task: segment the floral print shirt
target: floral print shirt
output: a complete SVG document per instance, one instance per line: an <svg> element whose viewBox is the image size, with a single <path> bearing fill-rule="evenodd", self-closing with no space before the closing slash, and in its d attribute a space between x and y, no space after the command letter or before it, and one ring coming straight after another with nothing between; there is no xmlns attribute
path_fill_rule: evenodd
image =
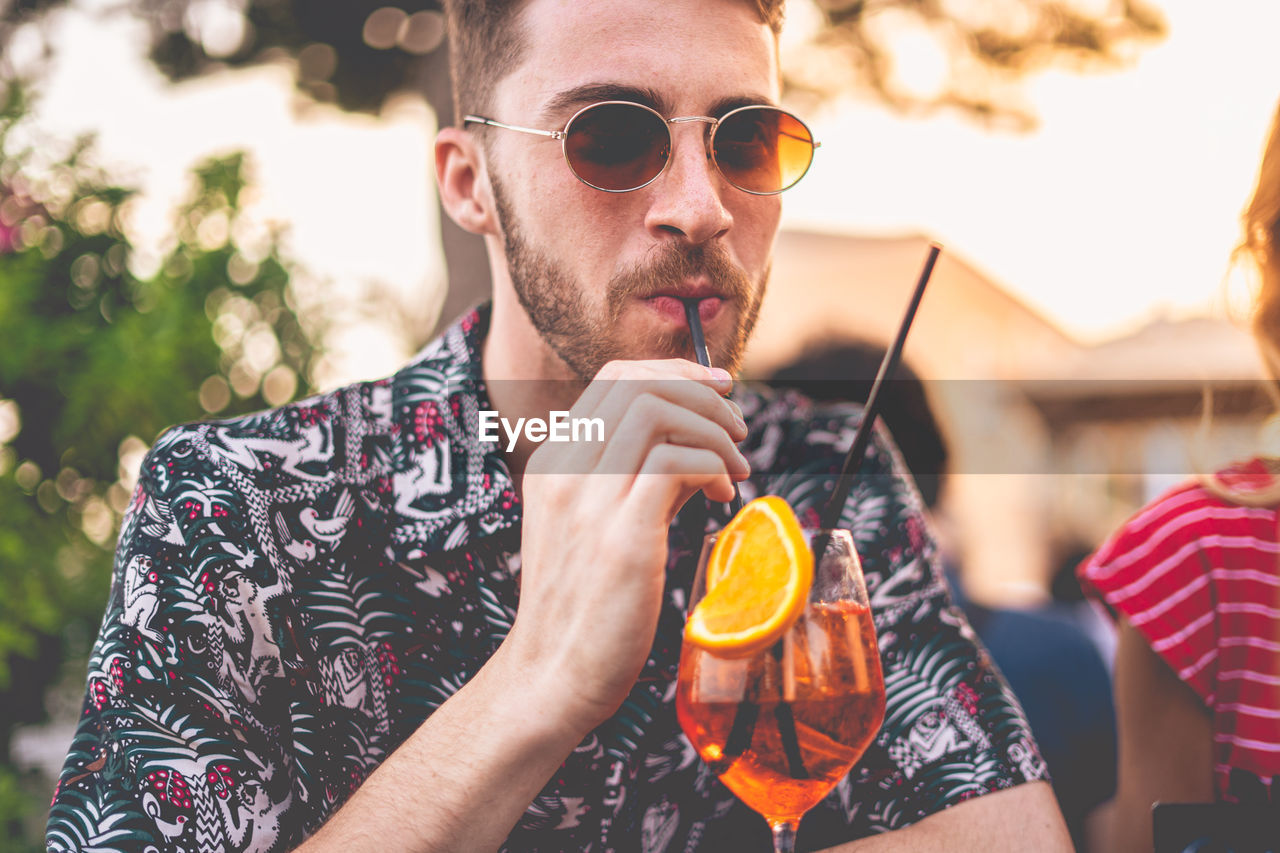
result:
<svg viewBox="0 0 1280 853"><path fill-rule="evenodd" d="M517 609L521 506L497 445L478 442L478 411L488 407L478 359L489 315L481 308L450 329L400 373L255 415L173 428L151 448L121 530L109 603L90 662L82 716L56 790L47 830L48 850L267 851L290 849L316 830L384 759L482 666L506 636ZM800 847L817 848L900 827L972 797L1047 776L1021 710L945 591L918 496L887 436L879 433L843 513L863 559L884 664L887 706L883 727L863 758L801 825ZM503 848L512 851L769 849L768 830L701 763L675 720L674 690L687 595L703 530L724 525L726 510L691 500L671 527L666 596L650 658L624 705L572 752L513 828ZM755 472L742 495L780 494L814 525L858 420L857 407L816 407L795 394L772 396L741 389L735 394L751 429L742 447Z"/></svg>

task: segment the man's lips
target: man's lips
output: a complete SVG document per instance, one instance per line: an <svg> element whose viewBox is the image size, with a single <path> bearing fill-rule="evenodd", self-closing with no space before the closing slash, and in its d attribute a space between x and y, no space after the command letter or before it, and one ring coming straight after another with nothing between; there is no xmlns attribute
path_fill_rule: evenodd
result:
<svg viewBox="0 0 1280 853"><path fill-rule="evenodd" d="M720 312L725 303L725 298L708 290L700 294L696 292L684 293L665 293L646 298L643 301L666 319L682 326L687 325L684 303L688 300L697 299L699 316L704 324L711 322Z"/></svg>

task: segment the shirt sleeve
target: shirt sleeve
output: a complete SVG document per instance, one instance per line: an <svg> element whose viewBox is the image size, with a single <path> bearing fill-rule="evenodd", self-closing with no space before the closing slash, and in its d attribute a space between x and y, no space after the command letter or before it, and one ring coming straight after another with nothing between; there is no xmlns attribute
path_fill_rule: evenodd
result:
<svg viewBox="0 0 1280 853"><path fill-rule="evenodd" d="M162 437L148 457L120 533L107 609L91 655L82 714L53 798L46 834L48 850L272 850L299 842L283 829L299 806L292 786L293 769L281 746L289 727L288 703L281 698L280 651L264 630L274 572L268 560L246 543L239 553L225 553L235 531L244 529L246 509L193 449L190 428L176 428Z"/></svg>
<svg viewBox="0 0 1280 853"><path fill-rule="evenodd" d="M1215 597L1233 597L1232 586L1222 589L1210 572L1247 561L1240 558L1269 537L1273 514L1267 510L1225 504L1197 485L1189 484L1174 489L1137 513L1109 538L1078 570L1084 589L1116 618L1124 617L1147 641L1150 646L1208 705L1213 703L1216 679Z"/></svg>
<svg viewBox="0 0 1280 853"><path fill-rule="evenodd" d="M954 606L943 580L936 543L917 489L887 431L879 427L842 516L842 525L850 529L862 562L876 626L886 685L886 714L879 734L857 765L806 821L819 846L898 828L976 796L1049 777L1021 707L958 608ZM838 406L815 409L812 418L801 418L794 442L803 458L779 460L774 488L814 524L860 419L860 407Z"/></svg>

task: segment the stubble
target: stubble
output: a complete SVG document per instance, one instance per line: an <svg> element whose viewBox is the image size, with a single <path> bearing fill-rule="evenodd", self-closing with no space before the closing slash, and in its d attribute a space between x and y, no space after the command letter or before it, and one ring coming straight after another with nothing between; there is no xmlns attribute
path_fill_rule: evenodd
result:
<svg viewBox="0 0 1280 853"><path fill-rule="evenodd" d="M604 307L598 309L587 300L583 287L556 261L535 247L524 237L500 180L490 174L509 274L518 300L541 338L583 383L591 380L607 362L619 359L675 357L694 358L692 343L687 327L642 341L618 339L618 322L629 303L670 291L688 280L703 278L734 307L734 326L727 338L710 341L712 363L735 374L756 321L769 273L767 269L756 286L720 245L688 246L673 240L665 243L641 263L611 277L606 286Z"/></svg>

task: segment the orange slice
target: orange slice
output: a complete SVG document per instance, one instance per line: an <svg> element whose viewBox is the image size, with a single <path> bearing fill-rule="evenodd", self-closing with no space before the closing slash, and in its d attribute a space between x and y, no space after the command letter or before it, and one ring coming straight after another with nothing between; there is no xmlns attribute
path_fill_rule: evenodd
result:
<svg viewBox="0 0 1280 853"><path fill-rule="evenodd" d="M813 560L805 536L793 511L781 497L769 496L750 501L727 525L717 539L706 568L707 593L691 612L685 627L685 640L720 657L747 657L770 646L784 635L804 611L813 577Z"/></svg>

